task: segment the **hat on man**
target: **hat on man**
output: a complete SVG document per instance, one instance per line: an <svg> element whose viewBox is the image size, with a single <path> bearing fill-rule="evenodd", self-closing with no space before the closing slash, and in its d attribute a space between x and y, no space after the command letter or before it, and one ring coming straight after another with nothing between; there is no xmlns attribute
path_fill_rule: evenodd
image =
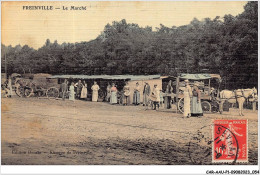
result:
<svg viewBox="0 0 260 175"><path fill-rule="evenodd" d="M184 82L188 83L190 81L187 79L185 79Z"/></svg>

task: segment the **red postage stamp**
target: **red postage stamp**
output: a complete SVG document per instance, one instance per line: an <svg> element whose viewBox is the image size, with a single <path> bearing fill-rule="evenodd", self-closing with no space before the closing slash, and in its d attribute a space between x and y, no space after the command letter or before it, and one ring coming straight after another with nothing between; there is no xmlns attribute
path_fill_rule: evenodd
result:
<svg viewBox="0 0 260 175"><path fill-rule="evenodd" d="M247 132L248 134L248 121L246 120L214 120L213 129L213 140L214 138L212 145L212 162L216 163L221 162L248 162L248 142L247 144L248 137Z"/></svg>

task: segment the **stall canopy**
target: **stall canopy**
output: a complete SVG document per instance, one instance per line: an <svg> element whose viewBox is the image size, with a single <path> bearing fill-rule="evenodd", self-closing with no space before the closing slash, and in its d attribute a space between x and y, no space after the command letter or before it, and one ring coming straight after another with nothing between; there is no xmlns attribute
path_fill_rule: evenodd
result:
<svg viewBox="0 0 260 175"><path fill-rule="evenodd" d="M48 78L55 79L96 79L113 80L145 80L156 79L160 79L160 75L54 75Z"/></svg>
<svg viewBox="0 0 260 175"><path fill-rule="evenodd" d="M180 77L182 79L197 80L203 80L207 79L216 78L220 79L220 75L216 74L180 74L179 78Z"/></svg>

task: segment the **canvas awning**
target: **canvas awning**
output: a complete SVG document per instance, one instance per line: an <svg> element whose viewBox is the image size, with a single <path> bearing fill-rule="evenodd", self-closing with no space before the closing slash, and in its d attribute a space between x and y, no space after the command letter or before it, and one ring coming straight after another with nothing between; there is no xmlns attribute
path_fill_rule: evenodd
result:
<svg viewBox="0 0 260 175"><path fill-rule="evenodd" d="M195 80L203 80L207 79L216 78L221 79L220 75L216 74L180 74L180 76L178 76L182 79Z"/></svg>
<svg viewBox="0 0 260 175"><path fill-rule="evenodd" d="M55 79L96 79L113 80L142 80L159 79L160 77L160 75L54 75L48 78Z"/></svg>

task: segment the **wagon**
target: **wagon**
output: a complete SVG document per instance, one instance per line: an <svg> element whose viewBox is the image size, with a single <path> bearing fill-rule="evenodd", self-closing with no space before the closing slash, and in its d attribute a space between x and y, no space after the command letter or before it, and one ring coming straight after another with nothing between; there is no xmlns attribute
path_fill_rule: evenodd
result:
<svg viewBox="0 0 260 175"><path fill-rule="evenodd" d="M29 77L22 77L17 79L15 83L15 90L16 94L20 97L30 97L34 96L41 97L53 98L57 98L59 97L59 93L60 85L59 85L57 80L55 79L49 79L50 75L48 74L36 74Z"/></svg>
<svg viewBox="0 0 260 175"><path fill-rule="evenodd" d="M176 95L177 107L180 112L183 113L184 109L184 95L183 93L185 86L184 80L188 78L190 86L193 87L194 83L198 83L199 84L199 88L201 92L201 101L202 109L204 113L210 113L210 112L214 113L219 111L219 102L217 97L219 96L219 89L221 81L221 79L220 75L216 74L180 74L176 79Z"/></svg>

